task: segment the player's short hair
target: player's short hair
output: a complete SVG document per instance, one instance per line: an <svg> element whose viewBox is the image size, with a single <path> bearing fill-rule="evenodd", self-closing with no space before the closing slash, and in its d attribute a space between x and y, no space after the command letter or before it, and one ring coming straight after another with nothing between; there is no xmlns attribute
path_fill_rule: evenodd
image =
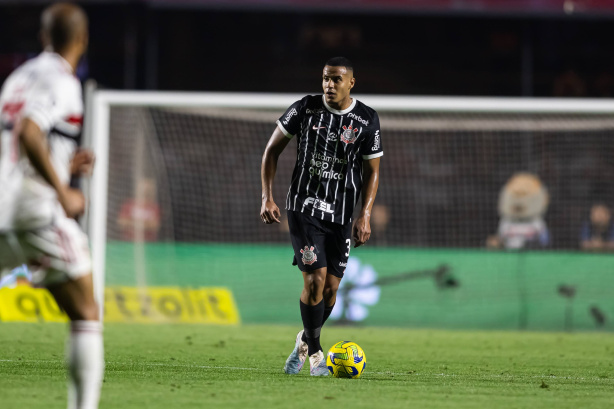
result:
<svg viewBox="0 0 614 409"><path fill-rule="evenodd" d="M41 15L41 31L55 51L62 50L68 46L83 30L87 30L88 21L87 16L83 9L77 5L69 3L55 3L45 9Z"/></svg>
<svg viewBox="0 0 614 409"><path fill-rule="evenodd" d="M334 57L329 59L325 64L327 66L340 67L344 67L351 71L353 71L353 66L352 62L348 59L344 57L340 56L336 57Z"/></svg>

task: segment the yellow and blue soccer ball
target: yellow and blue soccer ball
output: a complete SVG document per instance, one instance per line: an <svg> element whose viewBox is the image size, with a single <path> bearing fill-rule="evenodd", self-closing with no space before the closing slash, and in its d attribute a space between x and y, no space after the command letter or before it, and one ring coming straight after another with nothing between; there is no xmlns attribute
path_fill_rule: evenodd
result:
<svg viewBox="0 0 614 409"><path fill-rule="evenodd" d="M366 365L366 357L364 352L360 346L353 342L349 341L341 341L331 347L327 354L326 361L329 372L335 377L340 378L356 378L360 377L364 370Z"/></svg>

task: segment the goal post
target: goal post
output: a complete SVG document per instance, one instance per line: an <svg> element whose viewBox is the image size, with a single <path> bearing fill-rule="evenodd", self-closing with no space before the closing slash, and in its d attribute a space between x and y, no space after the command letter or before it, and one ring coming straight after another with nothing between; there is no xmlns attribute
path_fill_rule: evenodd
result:
<svg viewBox="0 0 614 409"><path fill-rule="evenodd" d="M90 101L92 106L88 109L91 114L90 125L87 129L90 133L86 140L96 156L95 169L92 174L89 193L88 226L87 230L90 238L93 272L94 291L101 310L101 317L103 317L104 309L105 268L106 244L107 239L106 234L108 174L109 164L109 115L110 107L99 90L91 90Z"/></svg>
<svg viewBox="0 0 614 409"><path fill-rule="evenodd" d="M287 230L282 226L262 226L258 216L260 205L260 158L277 119L301 94L155 92L94 90L89 99L90 124L85 141L96 153L96 167L90 183L87 229L90 237L97 299L103 302L105 284L121 285L234 286L246 322L275 322L277 310L264 304L279 298L272 283L278 279L282 285L298 285L290 267L291 255ZM516 172L530 172L540 177L549 193L550 203L544 218L553 239L543 248L555 254L568 255L578 250L578 234L592 204L600 201L614 206L614 170L606 158L614 156L614 101L581 99L421 97L355 95L357 99L374 108L380 115L384 153L380 187L372 222L373 238L365 248L353 251L364 265L383 264L382 272L422 271L425 264L437 269L438 254L463 259L454 252L463 249L474 255L476 265L496 270L502 261L485 250L486 237L497 232L499 223L498 202L502 186ZM282 211L297 148L294 141L281 156L274 189L275 198ZM148 188L157 199L158 220L122 221L126 203L143 211L152 209L143 205ZM520 266L531 265L522 253L500 255ZM560 261L549 262L538 254L534 270L544 264L560 270ZM393 262L410 253L415 261ZM488 290L485 286L479 296L486 303ZM602 260L593 267L603 271ZM269 269L279 276L267 275Z"/></svg>

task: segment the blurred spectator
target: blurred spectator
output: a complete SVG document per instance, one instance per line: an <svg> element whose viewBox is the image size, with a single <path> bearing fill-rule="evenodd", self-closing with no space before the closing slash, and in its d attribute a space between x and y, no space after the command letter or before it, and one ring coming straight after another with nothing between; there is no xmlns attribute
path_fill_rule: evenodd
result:
<svg viewBox="0 0 614 409"><path fill-rule="evenodd" d="M614 96L614 76L610 72L604 71L599 73L593 84L593 92L596 97L610 98L610 97Z"/></svg>
<svg viewBox="0 0 614 409"><path fill-rule="evenodd" d="M300 41L303 46L313 48L330 50L331 49L345 49L352 48L356 49L361 47L362 43L362 34L361 29L357 26L339 23L331 25L307 25L302 28L300 34Z"/></svg>
<svg viewBox="0 0 614 409"><path fill-rule="evenodd" d="M560 74L554 79L553 94L556 97L582 97L586 96L587 92L586 82L584 80L574 69L568 69Z"/></svg>
<svg viewBox="0 0 614 409"><path fill-rule="evenodd" d="M122 205L117 221L118 226L122 233L122 239L128 241L134 241L141 237L145 241L157 241L160 224L160 210L157 199L157 191L155 179L145 178L138 181L136 189L136 193L135 197L127 200Z"/></svg>
<svg viewBox="0 0 614 409"><path fill-rule="evenodd" d="M550 244L549 232L543 217L547 209L549 201L548 192L538 177L530 173L517 173L509 179L502 189L499 198L499 209L500 221L497 234L489 237L486 244L490 248L520 249L546 247Z"/></svg>
<svg viewBox="0 0 614 409"><path fill-rule="evenodd" d="M604 203L596 203L591 207L589 219L582 227L581 236L581 248L584 250L590 250L601 251L605 250L610 251L614 250L614 224L612 220L610 209Z"/></svg>

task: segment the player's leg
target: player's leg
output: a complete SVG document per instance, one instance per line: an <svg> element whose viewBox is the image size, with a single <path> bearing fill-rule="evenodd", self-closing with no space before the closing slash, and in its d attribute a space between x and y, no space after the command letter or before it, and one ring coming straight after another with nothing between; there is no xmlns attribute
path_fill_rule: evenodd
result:
<svg viewBox="0 0 614 409"><path fill-rule="evenodd" d="M324 308L323 312L322 327L328 319L331 314L336 302L336 294L338 290L341 280L341 278L336 276L332 274L327 273L325 278L323 291L322 294L324 303L323 308ZM303 341L307 342L306 336L303 335Z"/></svg>
<svg viewBox="0 0 614 409"><path fill-rule="evenodd" d="M303 339L307 344L309 357L322 349L319 340L319 335L323 320L324 310L323 292L325 284L327 271L326 266L326 255L324 251L326 231L321 225L319 220L299 212L288 211L288 219L292 242L295 254L294 261L302 272L303 278L303 287L300 298L300 310L304 328Z"/></svg>
<svg viewBox="0 0 614 409"><path fill-rule="evenodd" d="M324 303L324 309L323 324L327 321L333 310L336 302L336 295L342 278L336 276L332 274L327 274L326 279L325 285L323 293Z"/></svg>
<svg viewBox="0 0 614 409"><path fill-rule="evenodd" d="M92 274L88 274L69 281L48 285L47 288L54 297L59 306L64 310L71 321L99 321L98 307L93 295L93 281Z"/></svg>
<svg viewBox="0 0 614 409"><path fill-rule="evenodd" d="M310 374L313 376L323 376L328 375L328 370L326 366L326 361L320 341L320 334L322 326L324 322L325 306L323 294L327 272L327 268L323 267L312 271L303 271L304 286L301 294L300 301L301 315L304 327L303 336L302 340L307 344L307 348L310 364Z"/></svg>
<svg viewBox="0 0 614 409"><path fill-rule="evenodd" d="M351 244L351 223L344 225L339 225L332 223L328 223L327 226L329 233L327 236L326 247L327 263L328 267L323 294L325 306L323 321L324 324L329 317L333 310L336 302L336 295L348 262Z"/></svg>
<svg viewBox="0 0 614 409"><path fill-rule="evenodd" d="M58 304L67 314L70 320L70 332L66 352L69 370L68 401L68 409L96 409L98 405L104 367L103 352L102 326L98 314L98 307L94 299L91 263L86 237L74 220L59 217L52 227L29 233L23 238L24 244L34 261L42 262L44 269L33 275L33 280L48 288Z"/></svg>
<svg viewBox="0 0 614 409"><path fill-rule="evenodd" d="M60 307L66 312L70 319L70 333L66 352L69 370L69 384L68 409L96 409L98 405L104 367L103 351L102 325L99 319L98 308L93 295L93 282L91 273L79 278L47 287Z"/></svg>
<svg viewBox="0 0 614 409"><path fill-rule="evenodd" d="M299 373L308 355L317 357L309 360L313 367L314 362L318 366L323 355L319 339L319 334L323 319L324 311L323 291L326 277L326 256L324 252L324 233L318 225L318 220L298 212L288 211L288 219L294 253L293 264L298 266L303 275L303 286L299 302L301 317L303 324L303 329L297 336L294 350L287 359L284 371L290 374Z"/></svg>
<svg viewBox="0 0 614 409"><path fill-rule="evenodd" d="M320 339L320 333L323 322L325 307L324 299L323 295L327 272L327 268L323 267L312 271L302 271L304 284L300 299L300 307L304 330L304 336L303 340L307 343L309 356L321 350Z"/></svg>

